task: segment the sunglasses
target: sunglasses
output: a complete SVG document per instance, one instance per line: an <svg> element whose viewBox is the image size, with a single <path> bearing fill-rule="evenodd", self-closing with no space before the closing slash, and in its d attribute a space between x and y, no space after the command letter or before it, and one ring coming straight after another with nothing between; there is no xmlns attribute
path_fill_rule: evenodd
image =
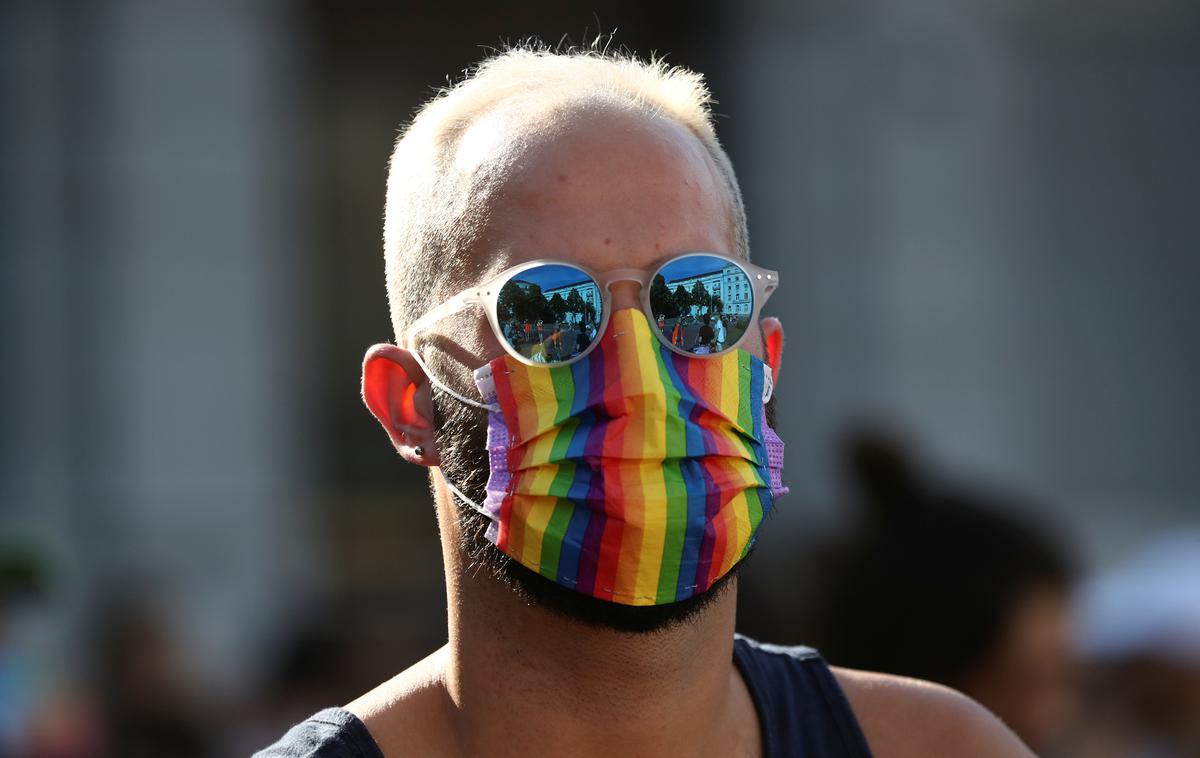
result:
<svg viewBox="0 0 1200 758"><path fill-rule="evenodd" d="M412 323L406 335L409 346L415 345L415 336L438 321L473 305L482 306L500 343L511 355L530 365L568 365L585 357L596 346L612 312L610 286L621 280L641 283L641 305L659 340L673 352L697 357L721 355L737 348L778 283L778 273L726 255L698 252L670 258L653 270L619 269L597 274L578 264L543 259L522 263L452 297Z"/></svg>

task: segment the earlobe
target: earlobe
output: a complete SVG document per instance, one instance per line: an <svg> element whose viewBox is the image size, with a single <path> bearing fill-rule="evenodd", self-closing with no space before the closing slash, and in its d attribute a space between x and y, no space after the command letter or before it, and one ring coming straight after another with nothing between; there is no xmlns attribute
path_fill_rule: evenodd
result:
<svg viewBox="0 0 1200 758"><path fill-rule="evenodd" d="M777 385L780 376L784 339L784 331L781 323L777 318L768 317L761 320L760 326L763 336L767 362L772 367L773 373L772 378Z"/></svg>
<svg viewBox="0 0 1200 758"><path fill-rule="evenodd" d="M380 344L371 347L365 354L362 373L362 396L370 412L380 421L397 451L409 462L426 466L437 465L439 460L432 434L433 411L428 378L416 360L408 350L389 344Z"/></svg>

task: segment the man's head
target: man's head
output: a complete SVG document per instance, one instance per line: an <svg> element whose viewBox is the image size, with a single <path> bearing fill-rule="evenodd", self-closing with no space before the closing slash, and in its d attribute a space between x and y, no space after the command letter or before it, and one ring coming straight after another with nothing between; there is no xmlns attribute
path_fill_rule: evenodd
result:
<svg viewBox="0 0 1200 758"><path fill-rule="evenodd" d="M546 257L580 263L597 272L626 267L649 269L663 259L686 252L713 251L747 258L746 220L740 192L728 158L715 139L708 108L709 96L698 74L615 56L512 50L487 61L466 80L427 103L398 141L391 163L385 225L387 281L393 324L400 343L414 320L463 289L522 261ZM363 381L368 403L407 460L440 468L447 479L479 502L489 470L484 447L485 413L432 388L408 350L382 345L369 352ZM693 612L721 589L669 606L634 608L614 605L565 590L510 561L484 539L485 517L460 507L456 524L461 558L487 568L531 599L584 620L630 630L655 628ZM437 378L467 397L475 394L471 372L503 352L481 312L470 309L424 333L418 347ZM639 307L637 284L620 281L612 286L612 309ZM746 345L761 354L762 338L752 334Z"/></svg>

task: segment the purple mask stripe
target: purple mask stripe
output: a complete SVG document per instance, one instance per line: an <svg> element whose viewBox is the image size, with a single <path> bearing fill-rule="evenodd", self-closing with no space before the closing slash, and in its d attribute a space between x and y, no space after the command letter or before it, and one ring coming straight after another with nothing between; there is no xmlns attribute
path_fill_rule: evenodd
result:
<svg viewBox="0 0 1200 758"><path fill-rule="evenodd" d="M765 449L767 458L766 465L768 473L768 483L773 496L780 496L788 493L790 489L783 485L781 478L782 467L784 462L784 443L773 428L767 422L765 416L765 408L761 408L761 426L763 437L763 445Z"/></svg>
<svg viewBox="0 0 1200 758"><path fill-rule="evenodd" d="M705 414L705 410L698 406L694 408L689 421L695 424L697 428L701 430L700 437L703 443L703 455L709 455L716 454L718 450L714 440L714 433L701 420Z"/></svg>
<svg viewBox="0 0 1200 758"><path fill-rule="evenodd" d="M595 585L600 555L600 547L607 519L604 514L593 511L586 528L579 561L578 581L576 589L587 594L594 594Z"/></svg>
<svg viewBox="0 0 1200 758"><path fill-rule="evenodd" d="M499 514L505 496L510 488L511 478L508 443L509 431L501 414L494 411L489 413L488 444L489 466L489 478L485 489L486 493L483 507L495 516Z"/></svg>
<svg viewBox="0 0 1200 758"><path fill-rule="evenodd" d="M604 385L604 367L607 344L602 341L585 360L589 365L588 406L593 409L602 408ZM607 420L593 410L593 423L588 426L584 451L584 455L591 461L598 461L603 452Z"/></svg>
<svg viewBox="0 0 1200 758"><path fill-rule="evenodd" d="M598 419L586 430L586 441L584 444L584 455L587 460L594 465L598 465L599 461L603 454L604 444L608 423L608 419Z"/></svg>
<svg viewBox="0 0 1200 758"><path fill-rule="evenodd" d="M715 529L714 520L721 507L721 495L714 485L711 474L704 462L700 461L699 469L703 477L705 496L704 500L705 512L705 524L699 557L693 582L696 586L694 592L702 592L708 588L707 583L715 546Z"/></svg>

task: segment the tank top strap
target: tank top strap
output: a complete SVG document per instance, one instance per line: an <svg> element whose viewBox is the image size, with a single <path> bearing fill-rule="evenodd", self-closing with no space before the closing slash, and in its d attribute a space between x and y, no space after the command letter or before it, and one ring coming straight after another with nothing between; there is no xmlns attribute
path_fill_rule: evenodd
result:
<svg viewBox="0 0 1200 758"><path fill-rule="evenodd" d="M801 757L808 758L870 758L871 753L853 710L831 670L815 649L801 646L789 647L765 644L737 635L734 641L734 662L745 682L754 702L761 726L765 758Z"/></svg>

